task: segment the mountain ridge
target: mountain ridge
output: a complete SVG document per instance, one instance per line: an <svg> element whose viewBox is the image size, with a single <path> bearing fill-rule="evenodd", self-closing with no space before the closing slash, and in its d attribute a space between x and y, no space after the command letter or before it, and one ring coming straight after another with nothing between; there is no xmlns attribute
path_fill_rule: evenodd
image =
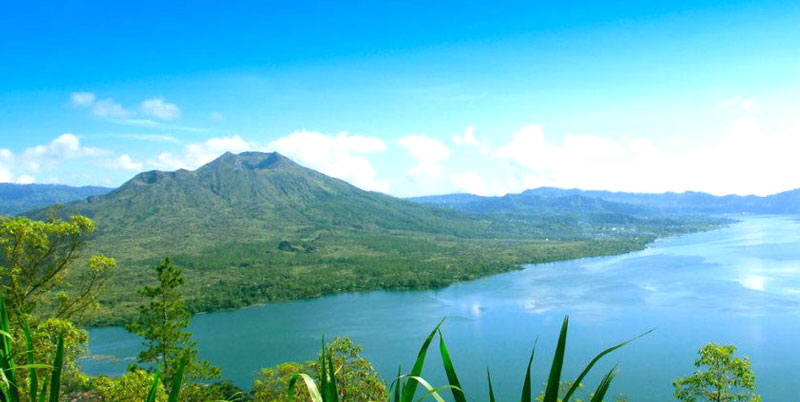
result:
<svg viewBox="0 0 800 402"><path fill-rule="evenodd" d="M97 186L82 186L78 187L59 184L40 184L34 183L28 184L0 183L0 215L18 215L34 209L44 207L52 204L69 202L107 193L113 190L112 188Z"/></svg>
<svg viewBox="0 0 800 402"><path fill-rule="evenodd" d="M642 213L681 214L709 214L756 213L775 214L800 213L800 188L764 196L748 195L729 195L719 196L703 192L694 191L653 193L621 192L598 190L565 189L553 187L541 187L499 197L490 197L459 193L414 197L406 199L426 204L442 206L458 210L476 209L480 204L500 204L503 198L533 199L537 198L542 201L572 197L580 197L630 205L632 207L642 208Z"/></svg>

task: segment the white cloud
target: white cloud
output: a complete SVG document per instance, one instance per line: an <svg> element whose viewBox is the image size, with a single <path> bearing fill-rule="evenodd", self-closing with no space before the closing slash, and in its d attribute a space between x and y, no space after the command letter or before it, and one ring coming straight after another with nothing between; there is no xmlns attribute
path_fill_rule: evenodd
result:
<svg viewBox="0 0 800 402"><path fill-rule="evenodd" d="M170 143L180 143L179 139L171 135L145 134L119 134L121 135L116 135L117 137L124 138L139 140L155 142Z"/></svg>
<svg viewBox="0 0 800 402"><path fill-rule="evenodd" d="M224 115L218 112L213 112L209 114L209 118L214 121L219 122L224 120Z"/></svg>
<svg viewBox="0 0 800 402"><path fill-rule="evenodd" d="M269 147L293 159L303 165L329 175L349 182L356 186L364 189L384 192L388 192L388 183L376 179L374 169L369 161L363 154L383 151L387 148L380 139L373 137L367 137L342 133L338 135L330 135L317 132L302 130L270 142Z"/></svg>
<svg viewBox="0 0 800 402"><path fill-rule="evenodd" d="M747 98L740 94L733 97L722 101L720 105L724 107L738 107L744 110L750 110L753 104L753 100L751 98Z"/></svg>
<svg viewBox="0 0 800 402"><path fill-rule="evenodd" d="M35 182L35 178L33 176L22 174L24 175L20 175L16 180L16 184L31 184Z"/></svg>
<svg viewBox="0 0 800 402"><path fill-rule="evenodd" d="M95 94L90 92L73 92L70 96L70 102L73 107L78 108L85 108L91 106L95 102L96 98Z"/></svg>
<svg viewBox="0 0 800 402"><path fill-rule="evenodd" d="M212 138L204 142L185 145L182 155L177 155L167 152L162 153L154 160L148 162L148 164L158 169L167 170L188 169L193 170L215 159L225 152L229 152L238 153L246 151L256 151L264 149L255 144L247 142L237 135L229 137Z"/></svg>
<svg viewBox="0 0 800 402"><path fill-rule="evenodd" d="M30 183L34 181L33 173L38 172L43 168L55 168L68 159L103 157L113 153L105 149L83 146L78 137L72 134L67 133L59 136L47 144L31 147L16 155L8 149L0 149L0 182Z"/></svg>
<svg viewBox="0 0 800 402"><path fill-rule="evenodd" d="M453 136L453 142L458 145L473 146L479 146L480 142L477 139L474 134L474 126L468 126L465 130L462 136Z"/></svg>
<svg viewBox="0 0 800 402"><path fill-rule="evenodd" d="M115 103L112 98L108 98L103 100L97 101L94 105L92 109L92 113L97 116L102 117L124 117L128 116L132 114L132 112L124 108L119 104Z"/></svg>
<svg viewBox="0 0 800 402"><path fill-rule="evenodd" d="M166 124L161 122L149 119L129 118L123 118L119 119L111 119L110 122L123 125L156 129L169 130L175 130L191 132L202 132L207 131L206 129L187 126Z"/></svg>
<svg viewBox="0 0 800 402"><path fill-rule="evenodd" d="M451 150L438 139L431 138L424 134L420 135L408 135L398 140L398 144L406 149L412 157L418 161L418 165L409 170L409 173L413 175L425 175L433 177L439 177L445 168L439 163L449 159Z"/></svg>
<svg viewBox="0 0 800 402"><path fill-rule="evenodd" d="M110 151L98 148L82 146L78 137L72 134L67 133L61 135L46 145L41 145L26 149L18 158L17 162L36 172L42 164L54 164L59 162L64 159L83 157L91 157L107 155L111 153Z"/></svg>
<svg viewBox="0 0 800 402"><path fill-rule="evenodd" d="M164 98L160 97L155 97L144 100L140 105L140 110L145 114L150 115L163 120L172 120L180 116L180 109L174 104L165 102Z"/></svg>
<svg viewBox="0 0 800 402"><path fill-rule="evenodd" d="M9 165L11 165L13 161L13 154L9 149L0 148L0 182L11 182L12 176Z"/></svg>
<svg viewBox="0 0 800 402"><path fill-rule="evenodd" d="M486 186L481 177L476 171L468 171L464 172L454 173L450 175L450 180L454 187L459 190L464 190L471 194L482 195L487 195Z"/></svg>
<svg viewBox="0 0 800 402"><path fill-rule="evenodd" d="M141 171L143 168L143 164L138 162L134 162L130 156L126 154L122 154L117 158L109 164L109 167L120 169L137 171Z"/></svg>
<svg viewBox="0 0 800 402"><path fill-rule="evenodd" d="M647 138L615 139L593 136L566 135L559 141L546 139L540 126L526 126L514 133L510 142L500 148L493 156L493 160L505 160L511 162L512 172L506 175L505 187L514 192L539 186L576 187L586 189L656 192L689 190L710 192L716 194L754 194L765 195L800 187L800 177L786 173L800 171L800 159L796 158L796 150L800 148L800 126L790 126L766 133L756 119L748 116L733 121L726 132L711 138L707 144L689 148L659 147Z"/></svg>

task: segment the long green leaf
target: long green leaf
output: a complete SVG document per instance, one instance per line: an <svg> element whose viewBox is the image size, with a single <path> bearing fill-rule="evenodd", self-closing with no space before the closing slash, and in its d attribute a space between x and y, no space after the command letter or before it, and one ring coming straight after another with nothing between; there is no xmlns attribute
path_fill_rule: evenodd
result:
<svg viewBox="0 0 800 402"><path fill-rule="evenodd" d="M326 348L324 334L322 340L322 347L320 361L320 379L321 383L320 390L322 399L327 402L331 399L329 386L328 381L328 375L326 371Z"/></svg>
<svg viewBox="0 0 800 402"><path fill-rule="evenodd" d="M569 316L565 316L561 328L560 333L552 363L546 388L545 393L543 398L543 402L558 402L558 395L566 345L566 340L568 329Z"/></svg>
<svg viewBox="0 0 800 402"><path fill-rule="evenodd" d="M313 402L325 402L322 397L313 379L308 375L303 373L299 373L294 375L290 380L288 390L288 396L289 402L294 402L294 391L296 382L299 378L303 380L310 395Z"/></svg>
<svg viewBox="0 0 800 402"><path fill-rule="evenodd" d="M532 402L531 368L535 353L535 345L530 357L529 362L527 366L527 370L524 382L523 387L521 398L521 402Z"/></svg>
<svg viewBox="0 0 800 402"><path fill-rule="evenodd" d="M452 392L455 402L466 402L466 399L452 361L441 332L439 330L440 344L440 350L443 364L449 383L452 387Z"/></svg>
<svg viewBox="0 0 800 402"><path fill-rule="evenodd" d="M50 384L50 402L59 402L60 393L61 377L63 366L64 341L63 334L58 336L58 340L55 359L54 360L52 374Z"/></svg>
<svg viewBox="0 0 800 402"><path fill-rule="evenodd" d="M582 381L593 367L601 358L610 353L636 340L649 334L655 330L652 329L629 340L609 348L603 351L593 358L576 380L564 396L563 402L568 402L570 397L576 392Z"/></svg>
<svg viewBox="0 0 800 402"><path fill-rule="evenodd" d="M422 371L427 351L431 342L437 331L438 331L444 320L443 318L437 325L429 335L422 346L418 354L417 358L408 378L411 379L419 377ZM417 381L407 381L402 390L401 402L411 402L416 391L417 385Z"/></svg>
<svg viewBox="0 0 800 402"><path fill-rule="evenodd" d="M31 332L27 320L23 320L23 330L25 337L27 358L29 369L29 398L32 402L37 400L38 380L36 369L32 367L35 363L34 358L34 353Z"/></svg>
<svg viewBox="0 0 800 402"><path fill-rule="evenodd" d="M45 402L49 384L48 382L48 378L45 377L43 386L39 394L39 398L38 402Z"/></svg>
<svg viewBox="0 0 800 402"><path fill-rule="evenodd" d="M412 382L419 383L429 391L416 401L419 402L429 396L431 396L439 402L444 402L446 401L438 394L438 390L452 387L448 385L436 388L432 387L424 378L417 376L410 376L404 376L410 380L409 383Z"/></svg>
<svg viewBox="0 0 800 402"><path fill-rule="evenodd" d="M491 378L488 367L487 369L487 376L489 392L489 398L490 402L496 402L495 397L493 390L493 387Z"/></svg>
<svg viewBox="0 0 800 402"><path fill-rule="evenodd" d="M173 380L171 389L168 398L168 402L178 402L178 398L181 388L184 375L185 368L188 362L190 356L188 351L184 353L184 354L179 364L178 369Z"/></svg>
<svg viewBox="0 0 800 402"><path fill-rule="evenodd" d="M154 379L151 388L145 401L146 402L155 402L158 390L160 371L157 371L154 377Z"/></svg>
<svg viewBox="0 0 800 402"><path fill-rule="evenodd" d="M612 368L602 379L590 402L602 402L609 388L612 381L616 375L616 368Z"/></svg>
<svg viewBox="0 0 800 402"><path fill-rule="evenodd" d="M400 381L401 377L402 366L400 364L398 367L398 371L396 379L392 382L392 387L394 387L394 395L393 402L400 402L400 397L401 387L402 385Z"/></svg>
<svg viewBox="0 0 800 402"><path fill-rule="evenodd" d="M337 402L339 401L337 388L336 383L334 367L332 357L328 354L328 361L329 373L330 377L328 385L329 389L328 391L329 397L329 402Z"/></svg>
<svg viewBox="0 0 800 402"><path fill-rule="evenodd" d="M19 402L19 396L18 385L16 381L16 370L12 345L13 338L10 335L9 320L8 315L3 297L0 297L0 330L9 335L9 336L2 336L2 356L0 356L0 366L6 383L8 387L7 392L3 392L8 394L7 399L11 402Z"/></svg>

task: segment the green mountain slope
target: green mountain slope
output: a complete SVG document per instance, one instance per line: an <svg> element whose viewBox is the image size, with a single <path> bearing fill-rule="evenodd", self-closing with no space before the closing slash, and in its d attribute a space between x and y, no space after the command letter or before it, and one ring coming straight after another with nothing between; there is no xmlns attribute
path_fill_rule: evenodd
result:
<svg viewBox="0 0 800 402"><path fill-rule="evenodd" d="M75 187L63 185L47 184L24 184L0 183L0 215L17 215L30 210L43 207L57 203L64 203L104 194L112 190L111 188L91 186Z"/></svg>
<svg viewBox="0 0 800 402"><path fill-rule="evenodd" d="M312 297L344 291L376 289L403 289L438 286L518 268L521 264L588 256L614 254L641 248L657 235L701 228L696 225L679 225L601 236L586 236L586 223L551 221L534 223L526 219L511 219L430 206L359 189L345 182L301 166L276 153L226 154L195 171L149 172L140 174L109 194L63 205L60 215L84 214L94 219L99 227L91 250L116 256L120 267L102 302L103 309L95 323L119 323L132 313L138 302L134 290L152 277L142 271L167 256L186 269L188 302L193 311L205 311L267 301ZM40 218L49 213L44 208L29 215Z"/></svg>

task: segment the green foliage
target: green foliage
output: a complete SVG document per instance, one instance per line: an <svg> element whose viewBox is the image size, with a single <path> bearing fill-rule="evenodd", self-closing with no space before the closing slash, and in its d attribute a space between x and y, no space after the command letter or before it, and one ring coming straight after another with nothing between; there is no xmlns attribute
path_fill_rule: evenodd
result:
<svg viewBox="0 0 800 402"><path fill-rule="evenodd" d="M141 306L136 320L127 326L128 330L145 338L145 350L139 354L138 361L145 364L152 363L158 366L166 385L183 378L184 364L189 379L211 379L219 377L220 370L197 356L196 342L191 340L191 333L185 330L189 325L190 315L183 302L179 288L184 282L181 270L175 267L167 257L162 264L154 267L158 278L158 286L144 286L138 293L149 300L146 304Z"/></svg>
<svg viewBox="0 0 800 402"><path fill-rule="evenodd" d="M29 387L27 397L29 401L41 401L58 402L61 395L61 388L62 372L64 361L64 335L59 335L56 341L56 350L52 365L37 364L34 359L35 353L30 330L26 324L23 328L26 340L24 354L16 349L4 298L0 295L0 400L7 402L21 402L26 390L20 375L27 370ZM39 388L39 375L36 369L46 369L49 377L45 376L43 385ZM27 360L27 364L17 365L15 359L23 354Z"/></svg>
<svg viewBox="0 0 800 402"><path fill-rule="evenodd" d="M458 378L451 356L447 348L440 330L441 321L424 341L410 374L402 375L400 370L391 385L392 402L421 401L429 396L439 402L444 402L441 392L449 390L456 402L470 400L466 396ZM259 391L268 390L255 400L293 401L297 399L315 402L334 402L355 400L350 398L343 398L343 394L339 390L348 385L334 375L335 365L331 359L326 362L324 345L320 360L319 376L316 380L306 373L308 368L297 364L279 366L279 370L262 371L262 377L268 378L269 387L257 380ZM600 358L638 338L632 339L605 350L592 359L575 381L564 382L560 381L565 354L568 325L568 317L564 318L548 378L544 386L544 391L535 401L552 402L568 402L576 390L582 387L580 382ZM431 385L421 376L429 346L438 333L440 340L439 344L443 365L449 384L437 387ZM591 402L602 402L616 374L616 366L604 376L591 396ZM535 354L531 352L521 392L521 402L533 402L531 365ZM495 400L491 377L487 371L490 402ZM279 387L284 386L288 377L286 399L282 399L277 391ZM420 384L426 392L419 397L417 388ZM375 398L367 400L381 400ZM289 378L290 373L295 373Z"/></svg>
<svg viewBox="0 0 800 402"><path fill-rule="evenodd" d="M52 219L46 222L36 221L21 217L12 218L0 217L0 283L8 304L8 314L13 321L24 316L38 320L45 320L49 318L66 319L78 319L87 311L95 307L99 291L107 281L116 264L114 259L103 255L89 256L84 269L74 270L86 242L95 230L94 222L87 217L76 215L66 221ZM71 274L74 280L64 282Z"/></svg>
<svg viewBox="0 0 800 402"><path fill-rule="evenodd" d="M323 348L317 360L304 363L284 363L271 368L265 368L260 371L254 382L253 393L254 401L258 402L277 401L289 401L287 390L292 379L298 373L313 373L313 380L319 383L332 384L336 389L337 398L343 401L354 402L382 401L387 399L386 385L372 366L365 358L361 356L362 347L353 343L350 338L338 337ZM293 394L295 399L304 401L309 399L308 389L304 387L294 387ZM335 372L331 376L331 368ZM335 381L330 380L335 377Z"/></svg>
<svg viewBox="0 0 800 402"><path fill-rule="evenodd" d="M723 402L754 402L761 401L761 397L755 394L756 385L750 362L748 358L735 357L736 347L732 345L723 345L710 343L700 348L694 363L698 370L690 376L676 379L673 383L675 389L674 396L681 401L691 402L700 401Z"/></svg>
<svg viewBox="0 0 800 402"><path fill-rule="evenodd" d="M103 401L126 402L142 402L144 396L149 395L156 375L139 368L136 368L128 372L117 378L105 377L100 377L93 379L91 387ZM163 385L159 383L156 392L156 400L160 402L166 402L166 393Z"/></svg>

